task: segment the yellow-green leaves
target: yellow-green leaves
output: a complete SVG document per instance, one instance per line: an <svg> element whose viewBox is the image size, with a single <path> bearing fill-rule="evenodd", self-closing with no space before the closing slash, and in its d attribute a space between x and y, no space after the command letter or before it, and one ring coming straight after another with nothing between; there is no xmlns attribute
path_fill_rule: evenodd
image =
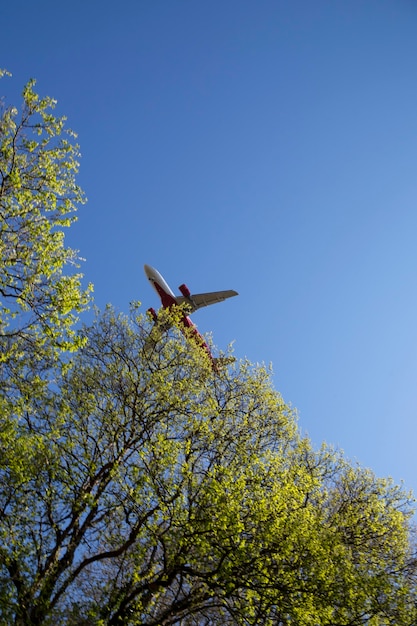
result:
<svg viewBox="0 0 417 626"><path fill-rule="evenodd" d="M54 100L37 96L31 80L24 90L23 110L4 109L0 124L0 624L26 625L148 626L183 624L266 626L414 626L416 622L416 547L411 525L409 496L400 488L351 463L324 445L318 451L298 432L296 414L274 389L268 369L226 359L216 372L207 353L191 334L181 332L181 307L159 313L157 326L133 304L130 318L115 312L110 306L89 325L74 333L75 317L87 306L89 293L81 288L81 275L70 270L77 264L77 253L65 247L63 228L73 223L75 207L85 200L75 181L79 156L73 133L65 133L64 119L53 117Z"/></svg>
<svg viewBox="0 0 417 626"><path fill-rule="evenodd" d="M216 374L201 351L178 331L178 312L164 312L164 327L156 336L150 322L134 306L131 318L116 313L110 307L79 335L83 345L63 369L53 362L49 369L52 385L34 371L0 407L15 419L6 421L1 439L2 451L9 450L11 458L3 457L0 498L5 516L0 521L0 536L14 538L2 551L8 618L29 620L21 607L29 607L40 623L139 624L167 624L190 619L211 624L295 624L302 626L345 624L391 624L410 626L415 616L415 560L407 515L408 497L402 490L347 462L342 456L324 446L316 452L306 438L299 437L295 415L272 386L268 370L238 362Z"/></svg>
<svg viewBox="0 0 417 626"><path fill-rule="evenodd" d="M56 101L50 98L42 98L34 91L35 81L30 80L23 90L23 104L19 114L15 106L1 110L0 127L0 334L2 341L2 353L12 355L14 342L39 343L39 349L60 349L63 345L68 346L75 339L71 329L76 319L76 313L87 307L90 289L82 290L80 282L81 275L73 275L73 267L77 262L77 252L65 247L62 228L70 225L78 205L86 200L75 180L78 168L79 148L73 141L73 134L64 130L65 119L56 117L51 113Z"/></svg>

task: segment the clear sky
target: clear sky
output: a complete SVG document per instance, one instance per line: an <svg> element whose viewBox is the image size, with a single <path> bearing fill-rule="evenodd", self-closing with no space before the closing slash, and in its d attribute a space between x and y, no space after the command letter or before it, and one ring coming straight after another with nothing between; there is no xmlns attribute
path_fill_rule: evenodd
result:
<svg viewBox="0 0 417 626"><path fill-rule="evenodd" d="M68 115L68 125L78 132L83 157L78 181L90 199L66 239L86 260L83 269L87 280L95 284L95 301L101 308L108 301L127 313L130 300L140 300L145 308L159 304L143 273L143 263L154 265L174 289L184 281L195 292L234 288L241 296L194 315L201 332L212 332L215 343L222 348L233 340L236 356L273 364L275 385L286 401L299 409L299 426L318 446L323 440L344 450L348 457L417 491L416 453L417 431L417 6L415 0L157 0L84 1L14 0L1 8L0 65L13 72L13 79L2 79L0 92L15 104L25 81L35 76L39 93L58 98L58 113Z"/></svg>

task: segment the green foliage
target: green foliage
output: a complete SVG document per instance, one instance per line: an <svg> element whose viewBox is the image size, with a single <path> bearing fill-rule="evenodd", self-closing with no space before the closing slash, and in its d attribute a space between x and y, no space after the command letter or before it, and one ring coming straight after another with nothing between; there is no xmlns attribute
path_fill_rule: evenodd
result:
<svg viewBox="0 0 417 626"><path fill-rule="evenodd" d="M165 325L172 328L155 340L149 321L134 310L131 318L116 315L110 307L82 332L83 346L55 376L53 386L43 390L42 401L32 396L29 409L12 432L3 433L3 445L13 452L13 461L3 466L0 494L2 505L3 619L23 624L184 624L238 624L357 625L414 624L415 615L415 558L409 523L409 498L401 489L346 461L342 456L325 447L316 452L298 432L294 413L273 389L268 371L242 363L214 373L204 350L182 339L176 327L176 313L165 312Z"/></svg>
<svg viewBox="0 0 417 626"><path fill-rule="evenodd" d="M84 202L84 195L75 182L79 153L74 134L64 128L65 118L55 117L52 112L56 102L50 98L41 98L35 93L33 79L24 87L22 110L1 103L0 109L0 462L6 497L3 502L0 552L4 554L3 544L15 545L16 529L8 528L7 505L16 485L32 485L32 477L41 472L50 455L50 442L38 433L22 426L23 416L29 417L34 404L47 402L46 393L55 369L59 371L61 356L66 357L64 351L77 349L81 340L73 328L78 315L88 304L90 287L85 292L81 288L81 274L71 271L77 264L77 252L65 247L63 228L72 224L77 205ZM0 591L1 609L13 596L14 588L6 580ZM22 511L27 511L34 494L24 492L20 506ZM21 545L19 554L24 555L26 569L27 545ZM22 523L16 513L17 527L21 528ZM11 76L8 72L1 70L0 76Z"/></svg>
<svg viewBox="0 0 417 626"><path fill-rule="evenodd" d="M12 358L22 358L29 351L32 359L44 356L47 348L69 349L76 346L78 339L71 328L76 320L76 314L86 307L89 293L80 288L81 274L63 274L65 266L77 266L77 252L65 247L63 229L72 223L77 205L84 202L84 194L74 181L78 166L79 149L73 132L64 128L65 118L55 117L52 113L56 101L48 97L42 98L34 91L35 81L30 80L23 90L23 104L20 114L16 107L2 107L0 114L0 318L1 360L6 363Z"/></svg>
<svg viewBox="0 0 417 626"><path fill-rule="evenodd" d="M294 412L273 388L269 371L246 362L232 364L215 371L205 349L179 332L181 310L161 312L157 328L134 305L129 318L115 313L111 306L75 335L72 327L76 313L86 305L87 295L80 290L80 275L68 278L62 271L75 255L63 246L62 228L70 223L75 203L83 200L75 182L77 147L61 141L62 121L50 116L51 100L37 98L30 82L24 93L24 107L19 123L12 109L2 111L2 195L0 199L2 238L0 281L3 354L0 381L0 624L26 626L196 625L333 626L413 626L417 621L416 549L408 494L387 480L382 480L325 446L316 451L299 433Z"/></svg>

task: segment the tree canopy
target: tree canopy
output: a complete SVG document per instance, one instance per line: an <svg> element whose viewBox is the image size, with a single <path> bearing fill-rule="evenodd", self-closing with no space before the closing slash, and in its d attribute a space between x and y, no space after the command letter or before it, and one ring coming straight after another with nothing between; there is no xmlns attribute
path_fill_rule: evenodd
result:
<svg viewBox="0 0 417 626"><path fill-rule="evenodd" d="M64 246L64 229L75 220L74 212L79 204L84 202L84 194L75 181L78 165L79 149L74 140L76 136L72 131L65 129L65 117L54 117L52 112L56 103L51 97L42 98L34 91L35 81L31 80L23 90L23 103L20 113L15 106L6 107L4 103L0 111L0 253L1 264L0 283L0 334L2 338L3 360L7 360L24 339L24 349L28 350L30 344L39 348L47 344L69 349L77 338L71 328L76 318L75 313L83 310L88 302L88 291L81 291L79 274L64 274L62 269L69 264L77 266L77 252Z"/></svg>
<svg viewBox="0 0 417 626"><path fill-rule="evenodd" d="M270 371L241 360L214 373L206 353L180 335L176 310L162 313L167 331L159 337L152 333L152 321L134 304L128 316L117 312L110 306L77 331L73 326L78 314L88 303L88 291L82 291L80 274L66 274L77 254L65 248L62 227L68 226L83 195L75 183L78 149L71 134L62 139L64 121L51 115L52 100L37 97L32 80L23 91L24 106L18 122L16 109L4 108L0 124L1 227L2 231L0 285L2 363L0 367L0 623L22 625L212 625L217 624L299 626L411 626L417 622L416 554L410 495L400 487L345 459L343 455L325 445L316 450L299 431L295 412L272 386Z"/></svg>

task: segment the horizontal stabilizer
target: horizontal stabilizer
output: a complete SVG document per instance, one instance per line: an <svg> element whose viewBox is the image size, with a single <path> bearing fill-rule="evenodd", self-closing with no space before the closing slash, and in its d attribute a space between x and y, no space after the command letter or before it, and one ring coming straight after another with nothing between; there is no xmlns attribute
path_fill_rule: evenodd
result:
<svg viewBox="0 0 417 626"><path fill-rule="evenodd" d="M232 364L232 363L236 362L236 358L232 356L226 356L222 357L214 357L213 360L214 365L217 370L222 369L228 365Z"/></svg>

